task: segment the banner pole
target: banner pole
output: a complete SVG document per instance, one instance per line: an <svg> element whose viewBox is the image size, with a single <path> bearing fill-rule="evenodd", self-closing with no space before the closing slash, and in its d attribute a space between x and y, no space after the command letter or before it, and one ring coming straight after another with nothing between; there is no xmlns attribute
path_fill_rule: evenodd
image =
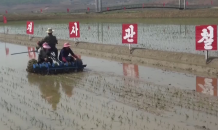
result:
<svg viewBox="0 0 218 130"><path fill-rule="evenodd" d="M206 50L205 53L205 59L207 62L208 56L208 50Z"/></svg>

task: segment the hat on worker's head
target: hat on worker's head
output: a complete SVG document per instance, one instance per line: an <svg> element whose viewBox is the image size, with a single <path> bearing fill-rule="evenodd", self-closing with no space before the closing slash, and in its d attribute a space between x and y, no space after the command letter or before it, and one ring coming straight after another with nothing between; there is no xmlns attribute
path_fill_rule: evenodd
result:
<svg viewBox="0 0 218 130"><path fill-rule="evenodd" d="M64 43L64 47L70 47L70 44L67 42L68 43Z"/></svg>
<svg viewBox="0 0 218 130"><path fill-rule="evenodd" d="M49 43L44 42L46 43L43 43L43 48L50 49L51 47L47 44Z"/></svg>
<svg viewBox="0 0 218 130"><path fill-rule="evenodd" d="M54 29L53 31L51 28L48 28L46 32L49 33L53 33Z"/></svg>

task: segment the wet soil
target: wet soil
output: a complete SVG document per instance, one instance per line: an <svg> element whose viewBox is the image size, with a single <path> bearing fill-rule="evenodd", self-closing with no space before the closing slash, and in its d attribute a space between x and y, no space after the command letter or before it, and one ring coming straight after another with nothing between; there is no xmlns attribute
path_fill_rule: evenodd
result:
<svg viewBox="0 0 218 130"><path fill-rule="evenodd" d="M165 69L171 69L181 71L185 71L191 73L200 73L203 75L207 75L216 76L218 72L218 63L217 59L213 59L209 64L206 64L205 58L204 55L201 55L185 53L162 51L151 50L147 49L133 49L133 51L130 51L127 46L112 45L98 44L79 42L75 42L67 40L61 40L60 38L57 48L61 49L63 45L63 43L68 42L73 43L72 46L75 52L76 52L83 55L99 57L106 58L113 60L116 60L128 63L140 64L145 65L149 65ZM20 45L31 46L35 47L37 42L42 39L41 38L37 37L32 37L29 41L29 37L25 35L7 34L0 34L0 40L6 42L18 44Z"/></svg>
<svg viewBox="0 0 218 130"><path fill-rule="evenodd" d="M0 126L6 130L12 129L16 130L23 129L37 130L44 129L58 130L62 129L69 130L71 129L80 130L88 129L107 130L137 129L135 130L171 130L216 130L218 125L217 118L217 109L218 105L217 90L217 78L212 78L202 77L199 75L193 75L156 69L148 67L105 60L91 57L81 56L84 63L88 65L84 72L59 75L49 75L45 76L30 74L25 71L28 59L37 58L37 55L32 54L9 55L14 52L27 50L28 46L24 46L2 43L0 43L0 53L2 57L0 60L0 115ZM204 91L198 85L203 83ZM207 81L212 80L211 86Z"/></svg>

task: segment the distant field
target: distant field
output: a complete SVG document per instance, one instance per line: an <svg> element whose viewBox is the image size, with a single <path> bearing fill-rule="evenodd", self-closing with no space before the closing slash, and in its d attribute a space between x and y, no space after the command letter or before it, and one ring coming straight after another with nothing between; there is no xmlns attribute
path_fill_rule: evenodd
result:
<svg viewBox="0 0 218 130"><path fill-rule="evenodd" d="M0 13L5 13L5 9L6 10L10 13L23 13L40 12L41 8L44 12L66 12L68 7L71 10L69 11L81 9L85 11L88 8L93 11L95 10L95 0L61 0L61 2L58 1L60 0L1 0L0 3ZM179 0L130 0L126 1L122 0L112 0L108 1L102 0L102 6L106 8L109 7L119 6L132 5L138 4L141 5L158 5L156 4L168 6L170 5L177 6L179 5ZM218 0L186 0L187 2L187 7L195 5L196 7L198 6L200 7L205 6L218 6ZM183 5L183 0L181 0L181 1Z"/></svg>
<svg viewBox="0 0 218 130"><path fill-rule="evenodd" d="M135 19L136 22L142 22L147 19L150 19L151 24L153 22L151 18L162 18L160 19L173 18L181 19L184 18L188 19L199 18L213 18L211 22L214 23L214 19L218 18L218 9L206 9L188 10L168 9L146 9L142 10L134 10L118 11L114 11L102 13L87 13L89 14L83 13L78 14L74 13L38 13L32 14L28 13L24 14L15 13L11 14L10 13L5 15L6 16L8 21L15 21L36 20L66 20L79 19L82 21L90 21L107 22L108 18L111 22L125 21L126 22L131 21ZM168 21L169 22L173 21L172 20L172 19Z"/></svg>

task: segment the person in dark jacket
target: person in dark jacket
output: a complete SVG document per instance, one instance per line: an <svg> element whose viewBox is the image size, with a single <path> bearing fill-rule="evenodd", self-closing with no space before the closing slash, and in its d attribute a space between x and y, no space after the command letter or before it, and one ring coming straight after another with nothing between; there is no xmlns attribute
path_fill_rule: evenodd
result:
<svg viewBox="0 0 218 130"><path fill-rule="evenodd" d="M42 46L44 47L39 51L38 60L38 64L45 62L50 62L52 65L53 61L53 60L49 58L50 54L50 48L52 48L48 45L49 44L45 42Z"/></svg>
<svg viewBox="0 0 218 130"><path fill-rule="evenodd" d="M80 58L74 54L70 47L70 44L68 43L64 43L64 46L61 50L59 56L59 60L65 62L70 62L74 61L74 57L73 59L74 56L77 60L78 59ZM71 54L71 56L67 56L70 54Z"/></svg>
<svg viewBox="0 0 218 130"><path fill-rule="evenodd" d="M56 59L58 55L58 51L56 47L56 44L58 44L58 41L56 37L54 36L52 35L54 34L52 34L54 30L53 30L50 28L49 27L47 31L46 31L48 34L48 36L47 36L40 41L38 42L38 46L41 47L43 46L41 45L45 42L49 44L48 45L51 47L50 51L55 53L55 57Z"/></svg>

